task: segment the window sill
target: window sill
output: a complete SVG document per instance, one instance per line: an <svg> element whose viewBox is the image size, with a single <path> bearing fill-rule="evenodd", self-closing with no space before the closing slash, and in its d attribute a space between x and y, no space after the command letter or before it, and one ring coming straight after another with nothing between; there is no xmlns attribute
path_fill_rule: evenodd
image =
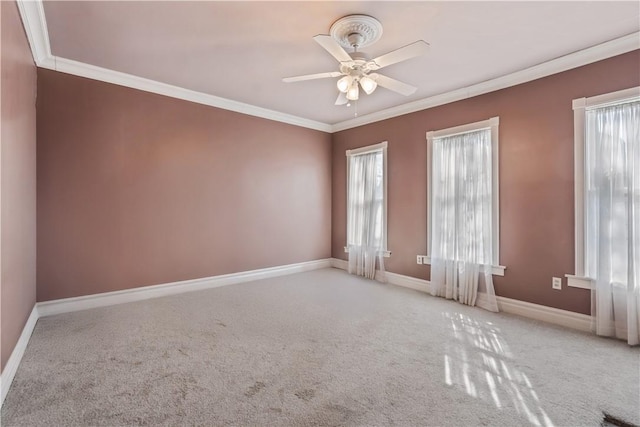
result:
<svg viewBox="0 0 640 427"><path fill-rule="evenodd" d="M381 251L384 258L389 258L391 255L391 251L385 250L386 251ZM347 246L344 247L344 252L347 253L349 252Z"/></svg>
<svg viewBox="0 0 640 427"><path fill-rule="evenodd" d="M585 277L566 274L565 276L567 279L567 286L572 287L591 290L593 287L593 281L591 278Z"/></svg>
<svg viewBox="0 0 640 427"><path fill-rule="evenodd" d="M494 265L493 264L491 273L495 276L504 276L504 273L507 267L499 265ZM431 265L431 260L430 256L422 256L422 263L424 264Z"/></svg>

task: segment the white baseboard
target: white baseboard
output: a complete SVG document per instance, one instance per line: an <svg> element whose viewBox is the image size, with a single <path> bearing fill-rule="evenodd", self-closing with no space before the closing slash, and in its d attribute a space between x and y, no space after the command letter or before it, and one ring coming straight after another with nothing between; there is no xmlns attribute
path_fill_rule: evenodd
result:
<svg viewBox="0 0 640 427"><path fill-rule="evenodd" d="M513 299L497 296L498 307L501 312L509 313L566 327L583 331L591 331L591 316L579 313ZM390 272L386 272L387 283L395 285L405 287L428 293L430 293L430 282L425 280ZM348 262L341 259L331 258L331 267L347 270L348 266ZM376 278L380 278L380 272L378 271Z"/></svg>
<svg viewBox="0 0 640 427"><path fill-rule="evenodd" d="M579 313L527 302L499 296L497 298L500 311L550 323L566 327L583 331L591 331L591 316Z"/></svg>
<svg viewBox="0 0 640 427"><path fill-rule="evenodd" d="M29 341L39 317L37 303L33 308L29 316L20 336L0 376L0 407L1 407L9 390L16 373Z"/></svg>
<svg viewBox="0 0 640 427"><path fill-rule="evenodd" d="M390 272L384 272L388 283L395 285L404 287L420 291L427 293L430 293L430 281L425 280Z"/></svg>
<svg viewBox="0 0 640 427"><path fill-rule="evenodd" d="M424 292L429 293L430 289L430 282L426 280L390 272L385 272L386 280L389 284L405 287ZM347 271L348 269L348 262L340 259L332 258L331 261L331 267L341 269ZM376 276L376 280L382 280L382 273L377 269Z"/></svg>
<svg viewBox="0 0 640 427"><path fill-rule="evenodd" d="M44 317L59 314L125 303L208 289L240 283L269 278L318 269L331 267L331 259L325 259L312 261L229 274L142 287L77 297L41 302L37 304L40 317Z"/></svg>
<svg viewBox="0 0 640 427"><path fill-rule="evenodd" d="M36 303L24 327L21 335L0 377L0 408L3 403L12 383L32 333L39 318L59 314L124 303L131 302L213 288L251 281L287 275L302 272L331 267L331 259L318 260L287 265L196 279L131 289L85 296Z"/></svg>
<svg viewBox="0 0 640 427"><path fill-rule="evenodd" d="M331 258L331 267L341 269L346 271L348 268L348 262L344 260L341 259Z"/></svg>
<svg viewBox="0 0 640 427"><path fill-rule="evenodd" d="M347 270L348 261L332 258L242 272L131 289L72 298L36 303L24 327L21 335L0 377L0 408L8 392L38 319L42 317L100 307L143 300L201 290L319 269L332 267ZM501 311L584 331L591 331L591 317L586 315L502 297L498 296L498 304ZM429 281L386 271L387 282L391 284L429 293Z"/></svg>

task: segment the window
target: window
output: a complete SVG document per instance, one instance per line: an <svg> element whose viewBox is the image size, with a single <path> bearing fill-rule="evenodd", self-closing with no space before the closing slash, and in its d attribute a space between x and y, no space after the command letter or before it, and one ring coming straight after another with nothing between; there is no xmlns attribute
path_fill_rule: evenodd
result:
<svg viewBox="0 0 640 427"><path fill-rule="evenodd" d="M492 275L504 275L504 267L499 265L498 170L498 133L499 117L488 120L427 133L428 151L428 255L424 260L429 265L435 244L441 256L454 260L492 266ZM438 230L431 229L434 222L439 225ZM477 250L472 248L485 248L485 250ZM459 238L464 238L466 242L461 242Z"/></svg>
<svg viewBox="0 0 640 427"><path fill-rule="evenodd" d="M626 263L624 254L629 243L626 225L628 200L640 200L640 194L630 194L630 190L638 193L638 185L631 185L631 170L628 166L629 154L633 152L631 145L640 143L637 139L637 130L640 125L640 87L592 97L573 100L574 120L575 225L575 275L567 275L569 286L592 290L593 282L597 275L597 261L609 260L607 267L611 269L611 280L617 283L626 283ZM599 256L598 252L609 239L613 245L605 251L610 256Z"/></svg>
<svg viewBox="0 0 640 427"><path fill-rule="evenodd" d="M381 143L357 149L346 151L347 161L347 244L345 251L351 246L366 246L379 248L383 255L387 257L391 254L387 251L387 181L386 173L387 165L387 141Z"/></svg>

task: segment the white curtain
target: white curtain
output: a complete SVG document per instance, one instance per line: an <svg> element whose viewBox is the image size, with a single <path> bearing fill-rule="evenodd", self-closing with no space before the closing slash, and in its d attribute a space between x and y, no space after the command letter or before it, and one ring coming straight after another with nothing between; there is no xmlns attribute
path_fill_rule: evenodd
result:
<svg viewBox="0 0 640 427"><path fill-rule="evenodd" d="M383 223L384 184L383 169L383 157L382 150L368 153L349 156L348 205L347 213L348 229L347 243L348 247L348 272L375 280L377 262L383 278L384 276L383 254L384 246Z"/></svg>
<svg viewBox="0 0 640 427"><path fill-rule="evenodd" d="M492 279L493 240L492 225L492 152L491 129L487 129L434 139L432 143L432 199L431 294L455 300L472 306L476 305L491 311L498 311Z"/></svg>
<svg viewBox="0 0 640 427"><path fill-rule="evenodd" d="M640 102L635 102L595 109L587 112L585 161L586 177L585 256L586 275L596 281L592 293L592 315L594 319L594 328L597 334L625 339L632 346L640 343L640 173Z"/></svg>

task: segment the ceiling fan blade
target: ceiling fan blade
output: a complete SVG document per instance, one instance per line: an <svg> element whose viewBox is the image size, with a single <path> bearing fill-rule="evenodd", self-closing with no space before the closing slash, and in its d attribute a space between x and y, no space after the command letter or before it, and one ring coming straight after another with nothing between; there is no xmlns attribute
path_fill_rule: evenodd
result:
<svg viewBox="0 0 640 427"><path fill-rule="evenodd" d="M371 68L376 70L387 66L413 58L425 54L429 48L429 44L422 40L420 40L373 59L370 63L373 63Z"/></svg>
<svg viewBox="0 0 640 427"><path fill-rule="evenodd" d="M297 82L301 81L317 79L335 77L341 76L343 74L337 71L335 72L329 72L312 74L292 77L283 78L282 81L287 83L292 82Z"/></svg>
<svg viewBox="0 0 640 427"><path fill-rule="evenodd" d="M415 87L407 84L383 75L377 74L370 74L370 77L374 79L377 83L380 86L406 96L413 94L418 89Z"/></svg>
<svg viewBox="0 0 640 427"><path fill-rule="evenodd" d="M335 105L343 105L348 103L348 99L346 98L346 94L342 92L340 92L335 102Z"/></svg>
<svg viewBox="0 0 640 427"><path fill-rule="evenodd" d="M319 44L336 59L340 62L349 62L353 60L348 53L329 35L324 35L320 34L313 37L314 40Z"/></svg>

